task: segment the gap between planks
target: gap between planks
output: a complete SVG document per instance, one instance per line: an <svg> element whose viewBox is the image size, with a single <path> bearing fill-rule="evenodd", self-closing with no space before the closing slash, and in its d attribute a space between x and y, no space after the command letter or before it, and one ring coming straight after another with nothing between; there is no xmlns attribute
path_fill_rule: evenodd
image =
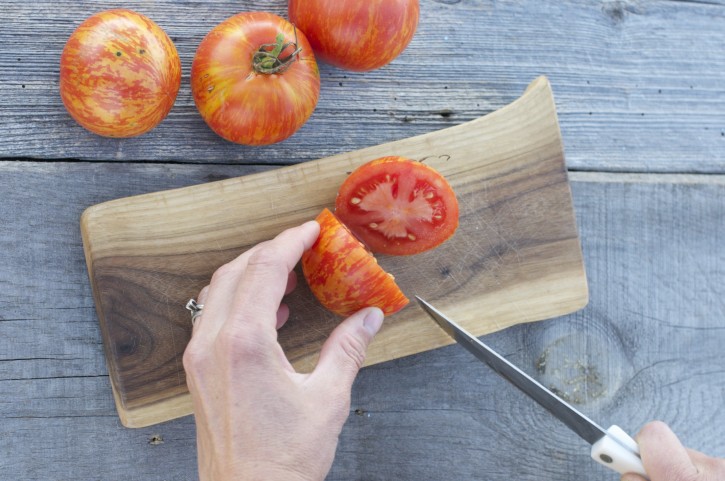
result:
<svg viewBox="0 0 725 481"><path fill-rule="evenodd" d="M725 175L721 174L695 174L673 173L632 173L577 171L569 171L568 175L570 182L609 183L631 183L654 184L698 184L725 185Z"/></svg>

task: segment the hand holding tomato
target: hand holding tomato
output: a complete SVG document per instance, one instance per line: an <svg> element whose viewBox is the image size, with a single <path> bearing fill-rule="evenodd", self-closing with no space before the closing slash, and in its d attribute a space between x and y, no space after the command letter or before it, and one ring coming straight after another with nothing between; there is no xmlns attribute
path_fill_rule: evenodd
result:
<svg viewBox="0 0 725 481"><path fill-rule="evenodd" d="M202 291L198 300L206 306L194 326L192 338L183 357L196 420L200 479L206 481L261 479L268 481L323 480L331 466L342 427L349 414L352 383L363 362L368 344L382 324L383 316L379 309L371 308L360 311L341 323L331 334L322 349L317 367L311 374L295 373L277 341L277 329L286 322L289 310L282 302L283 296L294 288L296 280L292 270L302 255L317 239L320 227L315 221L285 231L271 241L260 244L219 269L213 276L210 285Z"/></svg>
<svg viewBox="0 0 725 481"><path fill-rule="evenodd" d="M80 125L97 134L110 137L130 137L142 134L152 129L166 117L174 103L180 86L181 76L181 65L175 46L163 30L148 18L130 10L118 9L98 13L85 20L73 33L67 42L61 56L60 65L60 92L63 103L70 114Z"/></svg>

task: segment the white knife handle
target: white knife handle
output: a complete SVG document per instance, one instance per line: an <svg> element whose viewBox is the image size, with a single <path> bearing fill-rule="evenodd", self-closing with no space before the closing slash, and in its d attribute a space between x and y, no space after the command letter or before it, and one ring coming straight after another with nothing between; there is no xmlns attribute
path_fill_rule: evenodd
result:
<svg viewBox="0 0 725 481"><path fill-rule="evenodd" d="M636 442L629 435L616 425L612 425L607 431L607 435L592 445L591 456L593 459L606 467L615 471L621 474L630 473L635 473L648 479L641 460L639 456L639 448Z"/></svg>

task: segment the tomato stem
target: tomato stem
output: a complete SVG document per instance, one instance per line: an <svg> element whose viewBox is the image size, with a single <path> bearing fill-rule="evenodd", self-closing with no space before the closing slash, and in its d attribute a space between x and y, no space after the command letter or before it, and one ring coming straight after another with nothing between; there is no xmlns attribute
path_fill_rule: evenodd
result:
<svg viewBox="0 0 725 481"><path fill-rule="evenodd" d="M274 74L283 72L291 66L298 56L302 49L297 44L297 36L295 27L295 41L284 43L284 33L278 33L275 39L275 43L261 45L259 49L253 56L253 67L256 72L264 74ZM280 54L291 46L295 49L292 53L284 57L280 57Z"/></svg>

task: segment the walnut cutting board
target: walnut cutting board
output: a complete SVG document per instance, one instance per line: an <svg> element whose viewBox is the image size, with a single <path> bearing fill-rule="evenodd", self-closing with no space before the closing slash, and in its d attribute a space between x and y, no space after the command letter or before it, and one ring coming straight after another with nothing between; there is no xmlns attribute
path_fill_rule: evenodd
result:
<svg viewBox="0 0 725 481"><path fill-rule="evenodd" d="M325 207L333 207L337 189L348 173L363 162L385 155L401 155L424 161L441 172L452 185L460 201L460 226L454 237L434 251L410 257L379 257L380 265L393 274L408 298L419 294L479 336L515 324L559 316L580 309L588 302L588 291L553 97L546 77L535 80L519 100L485 117L437 132L267 172L184 188L115 200L90 207L82 214L81 227L88 269L96 303L114 395L123 425L139 428L192 413L181 359L192 328L184 304L207 284L215 269L260 241L271 238L284 229L314 218ZM288 300L292 314L287 324L279 333L279 340L297 370L312 370L323 342L340 319L322 309L302 282ZM368 351L367 364L377 363L446 345L453 342L413 303L388 319Z"/></svg>

